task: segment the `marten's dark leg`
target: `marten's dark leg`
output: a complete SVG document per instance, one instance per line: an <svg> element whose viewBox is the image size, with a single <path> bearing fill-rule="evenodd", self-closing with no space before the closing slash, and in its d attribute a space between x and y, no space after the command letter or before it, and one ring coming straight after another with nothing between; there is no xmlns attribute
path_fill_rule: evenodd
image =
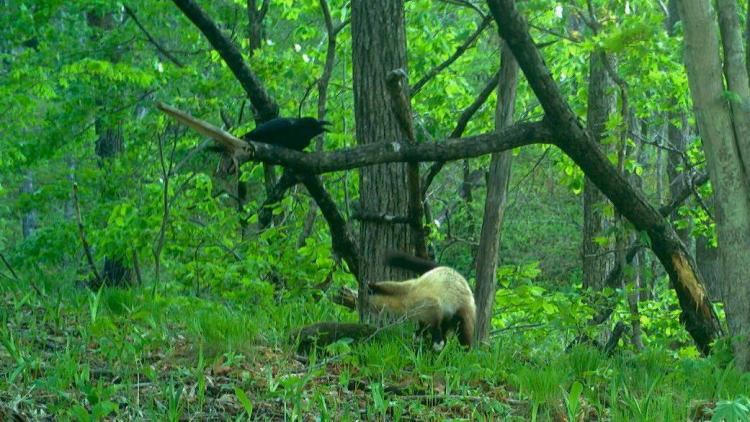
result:
<svg viewBox="0 0 750 422"><path fill-rule="evenodd" d="M441 326L444 335L446 335L450 332L457 332L458 326L460 322L458 315L455 315L451 318L447 318L442 321Z"/></svg>
<svg viewBox="0 0 750 422"><path fill-rule="evenodd" d="M436 351L440 351L444 348L445 343L443 335L442 324L440 320L437 320L430 324L430 330L432 339L433 349Z"/></svg>

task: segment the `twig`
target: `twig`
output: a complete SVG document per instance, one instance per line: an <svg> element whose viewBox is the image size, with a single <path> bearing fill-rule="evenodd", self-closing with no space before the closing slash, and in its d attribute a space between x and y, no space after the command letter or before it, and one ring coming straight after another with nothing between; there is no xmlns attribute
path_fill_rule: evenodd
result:
<svg viewBox="0 0 750 422"><path fill-rule="evenodd" d="M525 174L508 192L514 192L525 180L528 177L535 171L546 157L551 148L546 148L543 153L536 162L530 171Z"/></svg>
<svg viewBox="0 0 750 422"><path fill-rule="evenodd" d="M471 2L467 0L441 0L442 2L450 4L454 4L460 6L469 8L475 11L484 19L487 15L480 8Z"/></svg>
<svg viewBox="0 0 750 422"><path fill-rule="evenodd" d="M139 286L143 286L143 281L140 268L140 265L137 252L135 248L134 248L132 252L132 257L137 281Z"/></svg>
<svg viewBox="0 0 750 422"><path fill-rule="evenodd" d="M399 398L409 401L419 401L423 403L432 404L436 404L442 402L446 400L462 400L466 401L477 402L485 400L487 398L483 397L463 395L444 394L442 395L399 395L397 394Z"/></svg>
<svg viewBox="0 0 750 422"><path fill-rule="evenodd" d="M472 45L481 34L489 25L493 18L489 15L484 17L478 28L465 40L463 44L459 46L453 54L447 59L433 68L417 82L412 87L410 93L412 97L414 96L433 78L463 55Z"/></svg>
<svg viewBox="0 0 750 422"><path fill-rule="evenodd" d="M580 43L581 41L571 37L543 27L529 23L529 26L543 33L562 39L575 43Z"/></svg>
<svg viewBox="0 0 750 422"><path fill-rule="evenodd" d="M3 262L6 267L10 272L15 280L16 281L20 281L20 279L15 271L3 254L0 253L0 258Z"/></svg>
<svg viewBox="0 0 750 422"><path fill-rule="evenodd" d="M690 182L689 186L694 195L696 200L700 206L708 216L711 220L715 221L715 220L709 208L705 202L704 201L702 197L698 192L696 188L695 184L692 183L692 179L690 179L689 184Z"/></svg>
<svg viewBox="0 0 750 422"><path fill-rule="evenodd" d="M461 137L468 123L473 116L486 101L498 85L500 76L499 69L485 85L479 95L475 99L462 113L458 120L454 129L451 133L450 138L456 138ZM437 175L445 164L445 160L434 163L429 169L422 183L422 197L426 195L427 190Z"/></svg>
<svg viewBox="0 0 750 422"><path fill-rule="evenodd" d="M93 273L97 282L97 285L102 285L103 282L96 268L90 248L85 236L85 231L80 210L78 195L78 187L77 183L73 183L72 197L74 204L78 226L79 234L90 269Z"/></svg>
<svg viewBox="0 0 750 422"><path fill-rule="evenodd" d="M147 38L150 43L160 52L167 58L180 68L185 66L167 50L163 48L160 44L146 29L140 22L134 12L130 7L125 4L122 4L127 14L132 18L134 22L141 30Z"/></svg>
<svg viewBox="0 0 750 422"><path fill-rule="evenodd" d="M0 275L4 277L17 282L21 281L17 274L4 255L0 253L0 258L3 262L6 267L10 272L12 276L12 278L8 276L1 272ZM33 282L29 281L28 283L37 294L41 296L46 296Z"/></svg>

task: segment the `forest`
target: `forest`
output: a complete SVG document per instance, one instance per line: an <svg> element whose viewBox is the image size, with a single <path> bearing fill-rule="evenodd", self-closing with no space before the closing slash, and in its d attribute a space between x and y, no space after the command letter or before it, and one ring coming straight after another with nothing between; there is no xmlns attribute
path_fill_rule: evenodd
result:
<svg viewBox="0 0 750 422"><path fill-rule="evenodd" d="M115 1L1 0L0 9L0 421L219 420L750 421L750 4L745 0L570 0L229 0Z"/></svg>

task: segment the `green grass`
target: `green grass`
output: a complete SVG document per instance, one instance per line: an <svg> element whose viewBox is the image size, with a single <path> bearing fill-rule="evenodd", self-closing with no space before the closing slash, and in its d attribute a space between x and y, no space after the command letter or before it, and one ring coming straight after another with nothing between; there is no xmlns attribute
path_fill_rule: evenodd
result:
<svg viewBox="0 0 750 422"><path fill-rule="evenodd" d="M613 357L603 356L598 350L582 345L565 352L566 339L551 329L508 330L489 343L466 353L452 339L441 353L433 353L429 344L412 343L410 326L387 327L363 345L342 342L317 350L305 359L298 357L289 333L296 327L320 320L354 321L356 316L327 300L286 300L265 305L215 298L204 299L176 294L151 298L151 289L106 289L96 292L73 288L50 290L44 298L7 284L0 291L0 404L31 419L79 420L124 419L174 420L233 419L292 419L351 420L355 419L438 420L449 418L480 420L609 420L618 421L697 420L710 418L709 409L741 414L750 386L750 376L717 364L714 359L678 358L676 353L655 347L636 355L623 345Z"/></svg>

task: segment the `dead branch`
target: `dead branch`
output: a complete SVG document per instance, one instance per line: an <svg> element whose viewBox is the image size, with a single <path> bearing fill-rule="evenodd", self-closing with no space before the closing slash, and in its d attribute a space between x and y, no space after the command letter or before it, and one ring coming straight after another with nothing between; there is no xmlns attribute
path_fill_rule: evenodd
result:
<svg viewBox="0 0 750 422"><path fill-rule="evenodd" d="M376 327L368 324L325 322L319 322L294 331L291 336L293 340L298 342L298 353L305 354L309 352L313 346L321 347L326 346L344 338L350 338L356 341L368 338L376 332Z"/></svg>

